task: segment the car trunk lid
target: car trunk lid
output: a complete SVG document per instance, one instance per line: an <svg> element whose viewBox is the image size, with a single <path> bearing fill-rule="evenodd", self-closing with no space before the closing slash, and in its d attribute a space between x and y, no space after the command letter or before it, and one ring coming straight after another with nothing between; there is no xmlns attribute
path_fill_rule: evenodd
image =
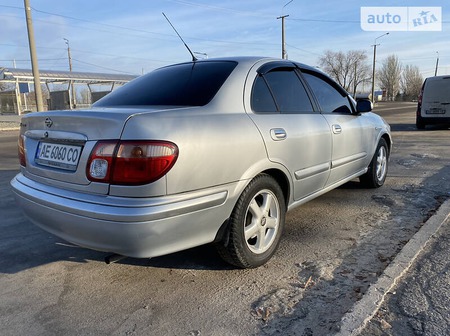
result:
<svg viewBox="0 0 450 336"><path fill-rule="evenodd" d="M87 192L107 194L109 190L109 185L105 183L97 183L89 181L86 176L86 166L92 149L99 140L116 140L120 139L127 120L136 114L160 111L161 109L94 108L89 110L59 111L33 113L23 117L21 124L21 140L23 144L26 167L21 169L25 175L32 179L49 185Z"/></svg>

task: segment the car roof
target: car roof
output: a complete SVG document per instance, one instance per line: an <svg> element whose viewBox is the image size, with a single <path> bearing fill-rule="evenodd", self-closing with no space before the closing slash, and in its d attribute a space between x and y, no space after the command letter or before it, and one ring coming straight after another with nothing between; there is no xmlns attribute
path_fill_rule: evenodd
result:
<svg viewBox="0 0 450 336"><path fill-rule="evenodd" d="M318 71L318 69L302 63L287 59L283 59L274 57L256 56L232 56L228 57L221 57L204 59L200 59L194 62L198 63L208 62L223 61L232 61L237 62L241 64L247 63L247 65L252 65L258 62L263 61L284 62L294 64L300 68ZM175 64L167 65L169 66L181 64L188 64L193 63L193 61L186 61L188 62L183 62Z"/></svg>
<svg viewBox="0 0 450 336"><path fill-rule="evenodd" d="M450 79L450 75L442 75L438 76L435 76L426 78L426 81L433 81L437 80Z"/></svg>

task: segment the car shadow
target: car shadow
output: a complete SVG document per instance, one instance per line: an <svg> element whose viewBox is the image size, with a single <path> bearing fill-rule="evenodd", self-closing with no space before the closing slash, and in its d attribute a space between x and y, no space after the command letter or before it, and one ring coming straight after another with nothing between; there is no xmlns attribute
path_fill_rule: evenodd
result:
<svg viewBox="0 0 450 336"><path fill-rule="evenodd" d="M67 261L75 263L104 262L112 253L95 251L74 245L39 228L24 216L21 210L17 207L10 188L9 181L1 181L0 186L5 194L1 196L0 212L7 214L8 219L0 222L0 229L3 233L0 237L0 273L7 274L14 274L29 269L56 262ZM114 267L115 264L141 267L194 270L235 270L236 268L221 259L213 244L208 244L163 256L152 258L135 258L127 257L112 263L107 267ZM351 190L361 190L362 187L357 178L339 187L338 189ZM15 172L8 176L13 178Z"/></svg>
<svg viewBox="0 0 450 336"><path fill-rule="evenodd" d="M414 124L409 124L403 123L405 124L400 124L390 123L391 129L391 131L396 132L400 132L398 131L405 132L420 132L429 131L444 130L448 130L450 127L449 125L430 125L426 126L426 128L422 130L417 129L416 125Z"/></svg>
<svg viewBox="0 0 450 336"><path fill-rule="evenodd" d="M198 270L213 270L217 271L224 270L232 270L236 268L224 262L220 257L212 244L208 244L201 246L163 256L153 258L141 259L128 257L117 262L117 264L121 264L156 268L171 269Z"/></svg>
<svg viewBox="0 0 450 336"><path fill-rule="evenodd" d="M19 214L20 219L11 225L6 221L6 226L0 223L0 228L3 232L0 238L0 274L14 274L29 269L56 262L67 261L80 264L92 262L105 263L105 258L111 255L111 253L95 251L74 245L46 232L33 224L21 214ZM222 261L212 244L210 244L163 256L152 258L136 258L126 257L114 263L109 264L108 267L112 267L116 264L144 267L174 269L205 270L230 270L234 268Z"/></svg>
<svg viewBox="0 0 450 336"><path fill-rule="evenodd" d="M26 218L21 210L16 204L10 185L10 180L17 174L17 170L1 170L0 175L0 257L0 274L13 274L47 264L63 261L69 261L74 263L105 262L105 257L110 256L111 253L100 252L76 246L39 228ZM211 244L164 256L150 259L125 258L116 263L121 264L143 267L172 268L200 270L206 269L211 270L229 270L234 268L222 261L212 244ZM114 263L109 266L114 268Z"/></svg>
<svg viewBox="0 0 450 336"><path fill-rule="evenodd" d="M44 265L56 262L67 261L80 264L92 262L105 263L105 258L111 255L111 253L95 251L74 245L46 232L32 224L28 219L24 218L1 236L0 241L0 274L13 274ZM113 267L117 264L144 267L175 269L204 270L229 270L236 269L222 261L212 244L210 244L163 256L152 258L136 258L126 257L116 262L110 263L107 267Z"/></svg>

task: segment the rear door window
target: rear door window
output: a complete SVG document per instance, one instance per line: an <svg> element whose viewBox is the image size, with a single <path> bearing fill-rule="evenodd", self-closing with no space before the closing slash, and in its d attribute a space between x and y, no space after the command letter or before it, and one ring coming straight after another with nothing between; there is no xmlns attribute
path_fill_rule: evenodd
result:
<svg viewBox="0 0 450 336"><path fill-rule="evenodd" d="M253 111L260 113L270 113L279 112L276 105L272 94L269 88L265 79L260 74L257 78L254 84L252 94L251 104Z"/></svg>
<svg viewBox="0 0 450 336"><path fill-rule="evenodd" d="M304 112L308 113L313 112L313 107L308 95L295 69L282 69L275 69L263 75L259 75L255 81L253 88L251 101L253 111L261 113L271 112L288 113L300 113Z"/></svg>
<svg viewBox="0 0 450 336"><path fill-rule="evenodd" d="M302 72L307 82L314 94L319 103L320 106L323 113L352 113L352 107L346 93L341 91L334 85L324 77L320 76L319 74L315 74L307 72Z"/></svg>

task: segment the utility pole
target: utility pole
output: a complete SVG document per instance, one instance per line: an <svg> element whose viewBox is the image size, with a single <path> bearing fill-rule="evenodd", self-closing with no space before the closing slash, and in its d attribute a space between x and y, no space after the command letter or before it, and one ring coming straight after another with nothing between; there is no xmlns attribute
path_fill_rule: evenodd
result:
<svg viewBox="0 0 450 336"><path fill-rule="evenodd" d="M439 57L439 53L437 50L436 54L437 52L437 57L435 71L435 75L433 76L437 76L438 71Z"/></svg>
<svg viewBox="0 0 450 336"><path fill-rule="evenodd" d="M28 0L24 0L24 4L26 17L28 35L29 43L30 54L32 65L32 69L34 80L35 97L36 99L37 111L44 111L41 86L40 81L40 77L37 59L35 42L34 35L34 31L32 21L31 8Z"/></svg>
<svg viewBox="0 0 450 336"><path fill-rule="evenodd" d="M71 89L70 92L71 92L70 107L72 110L72 107L76 107L76 93L74 87L73 81L71 79L70 84ZM70 51L70 47L69 40L65 38L63 38L67 46L68 57L69 65L69 71L72 72L72 60Z"/></svg>
<svg viewBox="0 0 450 336"><path fill-rule="evenodd" d="M373 44L374 49L373 58L373 65L372 80L371 95L372 103L375 104L375 98L374 94L375 88L375 75L376 69L375 71L376 57L376 48L377 46L376 41L374 45Z"/></svg>
<svg viewBox="0 0 450 336"><path fill-rule="evenodd" d="M389 32L386 33L380 36L375 39L373 47L374 47L373 62L372 82L372 88L371 92L372 96L372 103L376 104L375 103L375 98L374 94L375 88L375 78L376 70L375 72L376 57L377 39L378 39L386 35L389 35Z"/></svg>
<svg viewBox="0 0 450 336"><path fill-rule="evenodd" d="M285 18L289 16L290 15L283 15L284 8L292 2L295 0L290 0L282 7L281 16L277 17L277 19L281 19L282 21L282 59L288 59L287 54L285 46Z"/></svg>
<svg viewBox="0 0 450 336"><path fill-rule="evenodd" d="M276 18L282 20L282 59L287 59L287 55L285 47L285 21L284 23L285 18L289 16L290 15L284 15Z"/></svg>

